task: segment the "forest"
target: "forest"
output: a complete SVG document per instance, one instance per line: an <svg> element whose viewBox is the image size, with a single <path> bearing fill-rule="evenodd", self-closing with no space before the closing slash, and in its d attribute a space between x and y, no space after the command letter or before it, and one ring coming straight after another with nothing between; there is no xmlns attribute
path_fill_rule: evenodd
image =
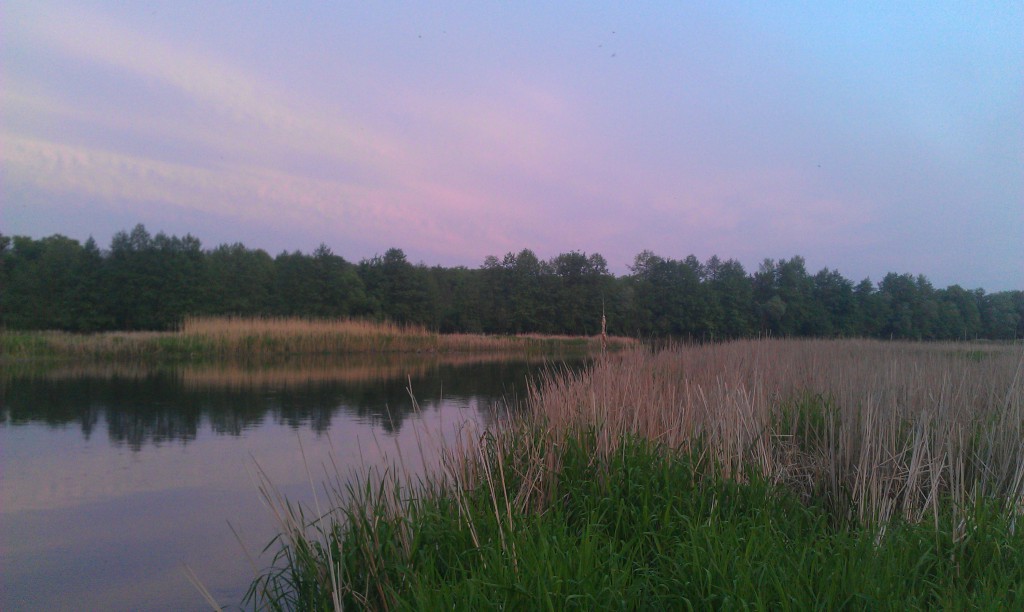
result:
<svg viewBox="0 0 1024 612"><path fill-rule="evenodd" d="M14 330L61 330L79 332L118 330L168 330L177 328L186 316L358 317L422 325L443 333L517 334L522 333L590 335L600 332L603 312L610 334L647 338L673 338L702 341L769 335L779 337L859 337L930 340L981 339L1003 340L1024 338L1024 291L985 292L956 285L936 289L924 275L889 273L876 284L867 278L855 283L829 268L810 274L802 257L766 259L750 273L737 260L714 257L702 262L692 255L680 260L645 251L637 254L627 275L614 276L601 254L571 251L543 261L528 249L498 257L488 255L479 268L414 265L398 247L354 264L322 244L310 253L284 251L275 257L237 242L206 250L195 236L153 235L142 225L117 233L104 251L91 238L84 243L61 235L40 238L0 235L0 328Z"/></svg>

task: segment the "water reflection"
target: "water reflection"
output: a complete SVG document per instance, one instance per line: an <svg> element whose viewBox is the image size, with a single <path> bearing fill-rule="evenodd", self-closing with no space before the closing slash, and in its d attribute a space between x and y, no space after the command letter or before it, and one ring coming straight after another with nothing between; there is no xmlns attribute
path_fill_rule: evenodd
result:
<svg viewBox="0 0 1024 612"><path fill-rule="evenodd" d="M172 368L146 368L135 365L115 365L68 367L10 375L0 382L0 423L7 425L42 423L55 427L78 426L87 440L103 420L110 442L138 451L149 445L192 442L205 424L213 433L237 436L268 421L295 429L308 428L317 433L328 432L339 413L371 424L388 433L398 433L415 407L408 392L412 389L421 410L435 409L439 402L469 403L471 399L489 412L491 403L501 401L515 409L514 398L523 394L529 374L554 361L549 357L511 362L485 356L434 358L315 360L307 359L249 366L234 364Z"/></svg>
<svg viewBox="0 0 1024 612"><path fill-rule="evenodd" d="M240 532L245 543L257 551L274 535L273 521L264 513L250 475L255 460L287 497L308 504L310 481L307 465L320 477L320 466L337 466L341 473L382 460L396 449L414 462L423 432L447 431L467 421L487 424L495 404L524 393L527 377L557 359L509 362L477 355L452 359L410 356L399 360L306 360L254 365L227 364L162 368L111 364L83 367L4 367L0 379L0 451L4 458L0 484L0 575L4 575L0 609L202 609L204 603L180 571L184 562L194 568L222 604L237 604L253 575L226 521ZM415 412L408 391L410 384L421 408Z"/></svg>

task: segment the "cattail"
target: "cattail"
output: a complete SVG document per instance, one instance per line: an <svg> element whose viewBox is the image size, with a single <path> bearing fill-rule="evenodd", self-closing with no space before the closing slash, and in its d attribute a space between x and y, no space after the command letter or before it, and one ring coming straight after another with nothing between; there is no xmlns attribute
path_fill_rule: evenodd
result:
<svg viewBox="0 0 1024 612"><path fill-rule="evenodd" d="M603 300L602 303L602 309L601 332L601 347L602 355L606 354L607 348L607 336L606 323L605 308Z"/></svg>

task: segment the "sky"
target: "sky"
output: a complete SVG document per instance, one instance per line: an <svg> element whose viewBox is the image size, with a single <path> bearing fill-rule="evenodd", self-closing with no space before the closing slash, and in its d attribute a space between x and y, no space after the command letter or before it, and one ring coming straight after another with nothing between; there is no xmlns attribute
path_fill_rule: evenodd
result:
<svg viewBox="0 0 1024 612"><path fill-rule="evenodd" d="M478 267L486 257L529 248L544 260L572 250L603 254L615 274L623 274L643 249L664 257L733 258L753 273L765 258L804 257L810 274L828 266L852 280L880 280L888 272L923 274L937 287L952 285L995 291L1024 288L1024 4L1020 2L578 2L453 3L283 2L69 2L0 0L0 234L94 238L104 248L115 233L143 223L151 233L193 234L208 248L234 241L275 254L325 245L352 262L401 247L412 262Z"/></svg>

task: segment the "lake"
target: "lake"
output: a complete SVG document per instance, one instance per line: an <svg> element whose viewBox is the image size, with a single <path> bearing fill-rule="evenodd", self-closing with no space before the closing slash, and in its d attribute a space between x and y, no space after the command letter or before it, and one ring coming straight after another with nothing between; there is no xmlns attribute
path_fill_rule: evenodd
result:
<svg viewBox="0 0 1024 612"><path fill-rule="evenodd" d="M394 359L304 360L257 366L240 365L161 367L113 365L32 369L9 367L0 380L0 568L3 580L0 610L78 609L201 610L210 608L185 574L190 567L222 606L237 607L255 573L242 544L263 568L270 562L273 551L259 554L276 532L271 515L261 499L253 477L258 466L289 499L312 504L311 476L317 486L338 472L358 474L401 451L408 468L419 467L419 443L425 439L429 450L441 438L452 439L466 424L485 425L513 409L525 394L527 378L556 359L528 362L468 357L456 361L410 356ZM408 388L412 389L419 406L415 410Z"/></svg>

